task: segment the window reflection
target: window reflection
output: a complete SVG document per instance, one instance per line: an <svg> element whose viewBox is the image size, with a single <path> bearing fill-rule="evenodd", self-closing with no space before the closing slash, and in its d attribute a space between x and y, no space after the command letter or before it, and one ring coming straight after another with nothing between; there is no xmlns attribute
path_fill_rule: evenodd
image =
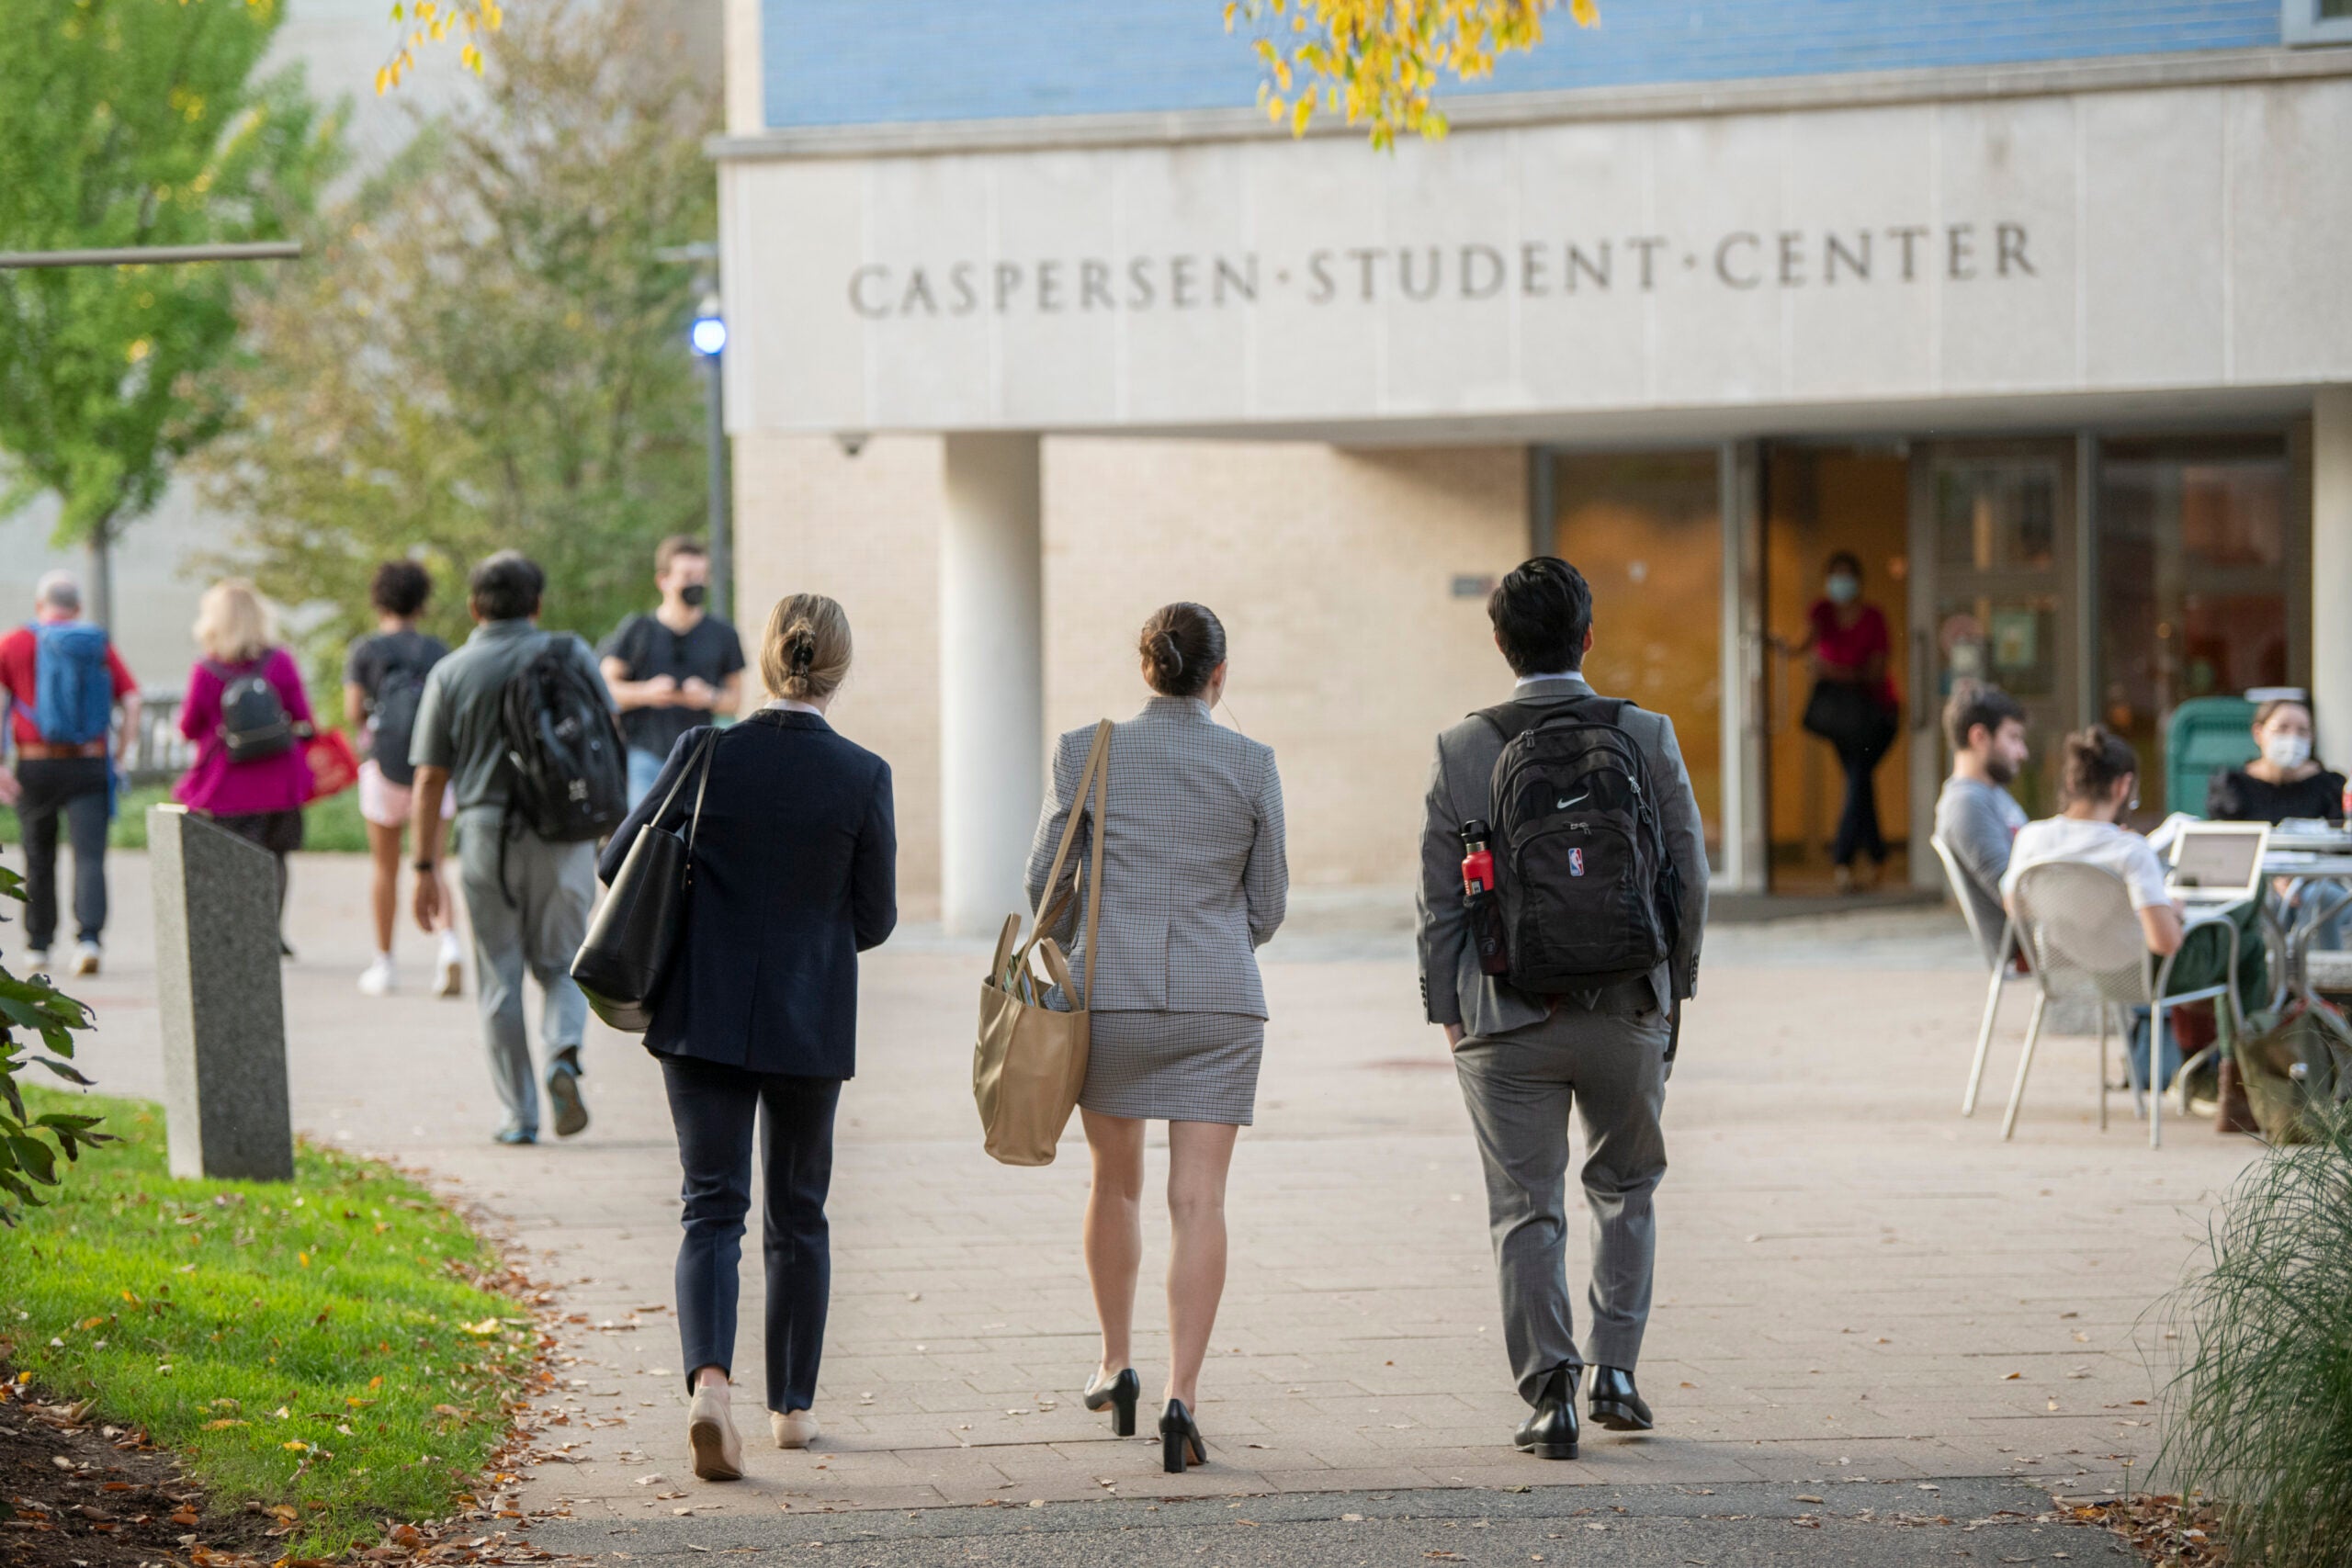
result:
<svg viewBox="0 0 2352 1568"><path fill-rule="evenodd" d="M2135 745L2146 771L2143 800L2165 798L2163 738L2174 709L2188 699L2289 682L2289 471L2283 445L2275 438L2110 444L2100 468L2098 581L2101 719Z"/></svg>

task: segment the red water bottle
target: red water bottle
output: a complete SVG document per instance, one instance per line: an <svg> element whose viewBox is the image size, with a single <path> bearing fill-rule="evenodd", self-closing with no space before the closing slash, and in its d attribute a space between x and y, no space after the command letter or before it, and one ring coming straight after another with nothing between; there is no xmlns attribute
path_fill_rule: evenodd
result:
<svg viewBox="0 0 2352 1568"><path fill-rule="evenodd" d="M1462 864L1464 899L1482 973L1498 976L1509 972L1509 955L1496 879L1495 863L1488 841L1491 828L1484 819L1471 819L1459 830L1465 852Z"/></svg>

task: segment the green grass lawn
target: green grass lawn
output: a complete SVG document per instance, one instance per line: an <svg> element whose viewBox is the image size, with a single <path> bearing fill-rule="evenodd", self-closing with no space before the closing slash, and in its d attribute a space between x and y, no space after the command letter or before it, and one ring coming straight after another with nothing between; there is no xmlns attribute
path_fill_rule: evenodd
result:
<svg viewBox="0 0 2352 1568"><path fill-rule="evenodd" d="M358 811L356 789L347 789L305 808L305 850L364 853L368 847L364 824ZM153 784L124 792L118 801L118 811L107 832L109 848L143 850L147 845L146 811L150 806L170 803L169 786ZM0 843L18 845L23 842L15 811L0 807Z"/></svg>
<svg viewBox="0 0 2352 1568"><path fill-rule="evenodd" d="M105 1420L145 1428L154 1443L181 1451L217 1509L239 1509L249 1499L299 1509L300 1525L286 1544L295 1555L325 1555L376 1540L382 1522L447 1517L502 1442L532 1362L536 1332L516 1301L475 1288L469 1276L502 1267L492 1251L425 1190L384 1165L304 1145L291 1186L173 1179L166 1173L164 1119L160 1106L27 1088L28 1109L96 1111L122 1141L88 1151L15 1233L0 1235L0 1329L16 1367L59 1394L92 1397Z"/></svg>

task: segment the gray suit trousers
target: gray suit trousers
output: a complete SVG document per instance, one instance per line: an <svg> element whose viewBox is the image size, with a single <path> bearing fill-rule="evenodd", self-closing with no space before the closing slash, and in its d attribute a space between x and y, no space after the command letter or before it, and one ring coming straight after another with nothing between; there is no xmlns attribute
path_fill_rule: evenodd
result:
<svg viewBox="0 0 2352 1568"><path fill-rule="evenodd" d="M524 985L526 971L544 993L539 1032L549 1066L560 1053L582 1044L588 1010L585 996L569 975L569 965L584 938L595 896L596 847L591 842L554 843L522 830L506 840L502 878L500 845L503 811L494 807L470 808L459 814L458 853L460 881L474 937L480 1011L486 1056L506 1114L505 1127L537 1133L540 1124L538 1097L526 1023Z"/></svg>
<svg viewBox="0 0 2352 1568"><path fill-rule="evenodd" d="M1656 1009L1635 1014L1588 1010L1568 998L1551 1018L1491 1038L1464 1037L1454 1061L1483 1159L1508 1351L1521 1393L1532 1404L1548 1371L1590 1364L1634 1369L1651 1304L1655 1238L1653 1195L1668 1167L1660 1122L1669 1016ZM1582 1115L1589 1152L1580 1174L1591 1225L1590 1330L1582 1358L1577 1353L1566 1272L1568 1119L1572 1107Z"/></svg>

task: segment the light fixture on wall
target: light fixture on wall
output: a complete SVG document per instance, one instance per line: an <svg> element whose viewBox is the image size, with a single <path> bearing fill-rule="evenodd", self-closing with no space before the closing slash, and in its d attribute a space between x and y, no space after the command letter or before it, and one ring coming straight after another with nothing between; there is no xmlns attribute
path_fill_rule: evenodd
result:
<svg viewBox="0 0 2352 1568"><path fill-rule="evenodd" d="M706 293L698 306L689 332L690 344L696 354L713 359L721 354L726 344L728 333L718 297L714 293Z"/></svg>

